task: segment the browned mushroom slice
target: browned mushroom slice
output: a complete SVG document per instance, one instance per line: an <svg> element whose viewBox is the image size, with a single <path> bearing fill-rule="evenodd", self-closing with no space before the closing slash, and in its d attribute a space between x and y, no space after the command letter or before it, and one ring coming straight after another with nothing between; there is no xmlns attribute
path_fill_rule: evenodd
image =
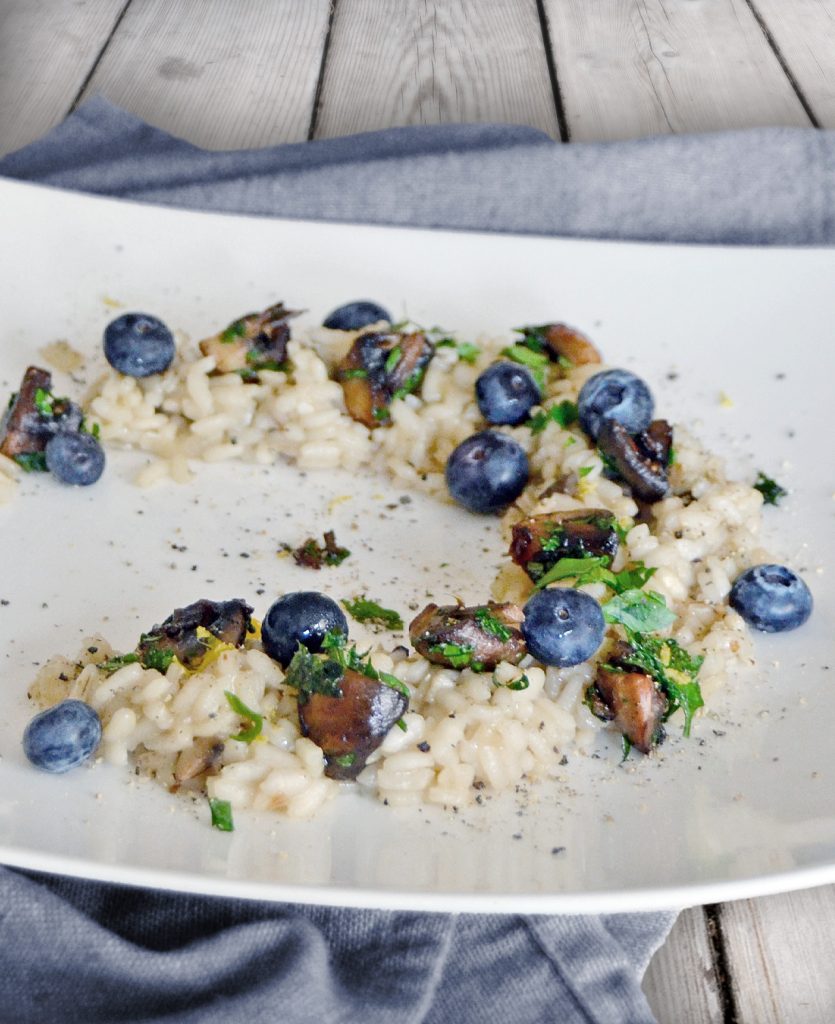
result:
<svg viewBox="0 0 835 1024"><path fill-rule="evenodd" d="M352 417L372 430L390 421L389 407L393 399L415 392L420 386L428 364L434 354L434 345L421 333L384 333L371 331L359 336L336 370L336 378L342 385L347 409Z"/></svg>
<svg viewBox="0 0 835 1024"><path fill-rule="evenodd" d="M290 339L289 320L300 315L300 311L289 310L280 302L261 312L247 314L234 322L217 334L200 342L201 352L206 356L214 356L216 365L214 374L233 372L255 376L259 370L275 370L283 368L287 357L287 344Z"/></svg>
<svg viewBox="0 0 835 1024"><path fill-rule="evenodd" d="M614 514L605 509L583 509L561 513L546 513L527 518L513 525L509 552L513 561L525 570L533 581L537 582L561 558L580 558L588 556L608 556L614 559L619 543Z"/></svg>
<svg viewBox="0 0 835 1024"><path fill-rule="evenodd" d="M669 491L668 474L669 455L672 443L672 428L665 420L656 420L644 431L631 436L623 425L611 419L603 419L597 441L600 452L606 457L612 470L629 485L635 498L640 501L652 503L666 496Z"/></svg>
<svg viewBox="0 0 835 1024"><path fill-rule="evenodd" d="M198 737L190 747L180 752L175 763L173 775L175 787L203 775L216 773L220 758L225 748L223 741L216 737Z"/></svg>
<svg viewBox="0 0 835 1024"><path fill-rule="evenodd" d="M430 662L460 669L468 667L476 671L492 671L501 662L518 663L526 655L526 643L519 628L524 618L521 609L516 605L489 602L485 605L470 607L428 605L412 622L409 627L412 646Z"/></svg>
<svg viewBox="0 0 835 1024"><path fill-rule="evenodd" d="M668 707L667 699L650 676L642 672L616 670L600 666L592 690L597 692L593 696L601 701L609 713L601 716L610 719L631 744L644 754L648 754L654 745L662 742L664 736L663 723Z"/></svg>
<svg viewBox="0 0 835 1024"><path fill-rule="evenodd" d="M218 639L237 647L242 645L247 634L251 629L251 616L253 609L241 599L218 602L203 599L183 608L175 610L161 625L155 625L148 635L144 633L136 650L143 664L155 666L154 661L169 652L188 668L195 667L207 652L206 640L197 634L198 627L202 627Z"/></svg>
<svg viewBox="0 0 835 1024"><path fill-rule="evenodd" d="M538 329L543 335L546 351L553 361L557 361L561 358L567 360L575 365L581 365L597 363L601 363L601 356L595 345L580 331L561 323L546 324Z"/></svg>
<svg viewBox="0 0 835 1024"><path fill-rule="evenodd" d="M322 748L326 758L325 774L334 779L353 781L362 770L370 754L379 747L390 730L408 709L408 697L400 690L346 667L339 683L339 695L303 690L299 692L298 711L302 734Z"/></svg>

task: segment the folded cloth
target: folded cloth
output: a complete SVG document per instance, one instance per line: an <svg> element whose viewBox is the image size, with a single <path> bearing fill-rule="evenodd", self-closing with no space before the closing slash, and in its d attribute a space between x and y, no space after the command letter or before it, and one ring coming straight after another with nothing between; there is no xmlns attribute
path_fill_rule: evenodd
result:
<svg viewBox="0 0 835 1024"><path fill-rule="evenodd" d="M403 1022L548 1021L640 1024L653 1019L639 986L649 959L672 925L673 913L587 917L416 914L267 904L156 892L0 869L2 929L0 984L16 1023L198 1022ZM252 151L209 153L168 136L101 100L92 100L45 138L0 161L0 175L100 194L187 207L306 218L598 237L729 243L828 244L835 242L835 134L778 129L589 146L560 146L532 128L474 125L397 129L340 139Z"/></svg>
<svg viewBox="0 0 835 1024"><path fill-rule="evenodd" d="M805 129L773 128L695 136L669 136L617 143L559 146L538 130L523 127L466 125L405 128L260 150L209 153L166 135L100 99L93 99L42 140L0 161L0 174L61 187L177 206L301 218L474 229L582 237L713 243L805 245L835 243L835 133Z"/></svg>

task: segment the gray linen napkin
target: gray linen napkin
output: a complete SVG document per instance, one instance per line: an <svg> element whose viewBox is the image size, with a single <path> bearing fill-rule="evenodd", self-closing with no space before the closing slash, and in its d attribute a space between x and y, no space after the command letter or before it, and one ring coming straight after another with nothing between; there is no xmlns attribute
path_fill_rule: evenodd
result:
<svg viewBox="0 0 835 1024"><path fill-rule="evenodd" d="M131 889L0 868L0 989L19 1024L59 1020L71 1024L260 1021L425 1024L482 1022L485 1017L508 1022L648 1022L653 1020L639 986L646 964L673 924L673 913L590 917L452 916L264 904ZM0 175L88 192L187 207L305 218L599 237L735 243L821 244L835 242L835 135L782 129L563 148L532 128L474 125L403 129L257 151L209 153L170 137L99 99L89 102L47 137L0 161Z"/></svg>

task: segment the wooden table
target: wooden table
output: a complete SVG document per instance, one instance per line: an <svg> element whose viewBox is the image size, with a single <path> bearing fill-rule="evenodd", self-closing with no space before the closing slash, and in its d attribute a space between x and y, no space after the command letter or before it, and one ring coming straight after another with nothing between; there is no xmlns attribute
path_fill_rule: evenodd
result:
<svg viewBox="0 0 835 1024"><path fill-rule="evenodd" d="M0 0L0 154L23 146L56 125L86 97L98 93L168 131L208 148L257 147L415 123L483 121L530 124L565 142L620 139L667 132L694 132L768 125L835 127L835 0L332 0ZM650 966L643 987L663 1024L719 1022L831 1024L835 1019L835 885L823 889L685 911Z"/></svg>

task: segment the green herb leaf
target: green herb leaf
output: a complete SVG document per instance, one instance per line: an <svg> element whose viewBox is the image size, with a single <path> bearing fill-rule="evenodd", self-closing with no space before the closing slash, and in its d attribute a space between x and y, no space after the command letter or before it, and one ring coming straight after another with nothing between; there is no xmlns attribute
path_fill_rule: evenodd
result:
<svg viewBox="0 0 835 1024"><path fill-rule="evenodd" d="M48 472L45 453L42 450L37 452L21 453L13 455L14 461L26 472Z"/></svg>
<svg viewBox="0 0 835 1024"><path fill-rule="evenodd" d="M224 690L226 698L232 710L251 723L250 727L229 738L241 741L249 744L261 733L263 725L263 716L249 709L232 691Z"/></svg>
<svg viewBox="0 0 835 1024"><path fill-rule="evenodd" d="M408 732L408 726L406 722L401 718L394 724L404 732Z"/></svg>
<svg viewBox="0 0 835 1024"><path fill-rule="evenodd" d="M346 666L332 657L318 658L300 643L285 675L286 684L298 690L300 694L307 696L316 693L331 697L342 697L342 692L340 685ZM325 641L334 635L334 631L326 635Z"/></svg>
<svg viewBox="0 0 835 1024"><path fill-rule="evenodd" d="M697 678L704 656L693 656L674 640L640 634L627 628L627 639L632 649L628 662L643 669L657 681L668 698L669 704L667 718L679 708L683 710L685 721L683 733L686 737L690 735L693 714L704 704Z"/></svg>
<svg viewBox="0 0 835 1024"><path fill-rule="evenodd" d="M578 410L576 404L568 400L563 400L546 411L538 412L524 424L530 429L533 434L537 434L544 430L549 423L553 422L565 429L578 420Z"/></svg>
<svg viewBox="0 0 835 1024"><path fill-rule="evenodd" d="M116 656L98 664L98 668L110 675L126 665L139 662L139 656L134 652L130 652L122 655Z"/></svg>
<svg viewBox="0 0 835 1024"><path fill-rule="evenodd" d="M461 645L453 643L434 644L430 649L430 652L439 654L443 657L454 667L460 669L471 665L474 649L472 645Z"/></svg>
<svg viewBox="0 0 835 1024"><path fill-rule="evenodd" d="M410 697L410 691L406 684L393 675L380 671L374 670L378 680L393 689L398 691L408 698Z"/></svg>
<svg viewBox="0 0 835 1024"><path fill-rule="evenodd" d="M458 342L452 338L443 338L435 343L435 348L448 347L452 347L456 349L459 360L470 364L474 364L481 353L481 348L474 344L467 342Z"/></svg>
<svg viewBox="0 0 835 1024"><path fill-rule="evenodd" d="M788 494L788 491L773 479L769 477L761 471L758 471L757 481L753 484L754 489L759 491L762 494L765 504L773 505L777 505L780 499Z"/></svg>
<svg viewBox="0 0 835 1024"><path fill-rule="evenodd" d="M611 624L619 624L632 631L639 633L659 632L668 628L675 622L675 614L667 607L665 598L656 592L637 589L632 589L624 591L603 604L604 619Z"/></svg>
<svg viewBox="0 0 835 1024"><path fill-rule="evenodd" d="M475 617L478 624L483 631L495 637L502 642L508 641L511 637L511 632L485 605L476 609L475 613Z"/></svg>
<svg viewBox="0 0 835 1024"><path fill-rule="evenodd" d="M631 752L633 745L631 740L624 734L621 735L622 747L622 756L621 763L625 762L628 758Z"/></svg>
<svg viewBox="0 0 835 1024"><path fill-rule="evenodd" d="M337 765L341 767L350 767L356 762L356 753L350 752L345 754L331 757L330 759Z"/></svg>
<svg viewBox="0 0 835 1024"><path fill-rule="evenodd" d="M420 385L425 374L425 367L416 370L409 376L403 386L395 390L392 396L392 400L402 399L416 391Z"/></svg>
<svg viewBox="0 0 835 1024"><path fill-rule="evenodd" d="M399 346L395 346L390 352L384 365L384 372L389 375L397 366L402 356L402 350Z"/></svg>
<svg viewBox="0 0 835 1024"><path fill-rule="evenodd" d="M587 475L591 473L594 467L588 466L584 466L579 468L578 473L578 478L581 479L585 478Z"/></svg>
<svg viewBox="0 0 835 1024"><path fill-rule="evenodd" d="M551 583L570 578L576 579L575 587L591 583L602 582L611 585L614 590L616 577L608 568L611 558L605 556L589 556L581 558L563 558L558 561L537 581L536 586L541 589Z"/></svg>
<svg viewBox="0 0 835 1024"><path fill-rule="evenodd" d="M37 388L34 397L34 403L40 415L46 418L51 418L53 415L53 406L54 398L49 391L42 388Z"/></svg>
<svg viewBox="0 0 835 1024"><path fill-rule="evenodd" d="M373 601L368 600L364 595L353 600L343 599L342 604L351 616L358 622L370 622L377 623L392 631L402 629L404 624L400 614L396 611L385 608Z"/></svg>
<svg viewBox="0 0 835 1024"><path fill-rule="evenodd" d="M211 814L211 825L221 831L230 832L234 831L231 803L225 800L209 799L209 803Z"/></svg>
<svg viewBox="0 0 835 1024"><path fill-rule="evenodd" d="M390 415L388 408L384 407L375 407L372 412L373 418L379 422L389 419Z"/></svg>
<svg viewBox="0 0 835 1024"><path fill-rule="evenodd" d="M533 351L530 347L523 344L515 344L502 350L500 354L515 362L524 365L530 369L541 390L545 385L545 371L550 362L547 356L537 351Z"/></svg>
<svg viewBox="0 0 835 1024"><path fill-rule="evenodd" d="M175 654L173 650L166 648L161 648L152 642L147 644L148 638L144 633L140 640L140 645L143 645L141 660L143 667L150 669L155 669L164 675L175 658Z"/></svg>
<svg viewBox="0 0 835 1024"><path fill-rule="evenodd" d="M527 675L525 674L505 684L499 683L494 672L493 679L494 685L504 685L506 689L514 691L523 691L529 688L530 681Z"/></svg>
<svg viewBox="0 0 835 1024"><path fill-rule="evenodd" d="M358 379L366 379L368 376L368 371L361 368L354 368L356 369L351 369L340 371L339 376L341 380Z"/></svg>
<svg viewBox="0 0 835 1024"><path fill-rule="evenodd" d="M219 338L221 343L228 344L232 343L246 335L246 325L245 320L241 319L232 323L220 333Z"/></svg>

